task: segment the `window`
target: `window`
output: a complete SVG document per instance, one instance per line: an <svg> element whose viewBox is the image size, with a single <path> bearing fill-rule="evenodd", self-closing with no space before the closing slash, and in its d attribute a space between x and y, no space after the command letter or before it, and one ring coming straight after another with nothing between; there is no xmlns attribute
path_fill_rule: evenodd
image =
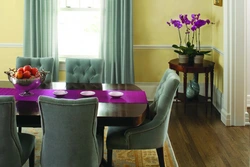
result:
<svg viewBox="0 0 250 167"><path fill-rule="evenodd" d="M74 57L86 57L99 58L100 29L100 0L59 0L58 24L58 48L59 58Z"/></svg>

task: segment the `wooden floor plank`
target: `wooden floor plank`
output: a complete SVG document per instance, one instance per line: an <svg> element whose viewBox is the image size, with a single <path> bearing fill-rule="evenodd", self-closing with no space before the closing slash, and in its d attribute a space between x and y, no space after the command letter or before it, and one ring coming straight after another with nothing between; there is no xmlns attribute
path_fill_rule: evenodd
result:
<svg viewBox="0 0 250 167"><path fill-rule="evenodd" d="M229 127L224 125L221 121L219 113L214 107L211 115L210 108L208 108L209 113L206 113L205 106L204 104L188 104L186 112L184 112L184 105L181 103L174 103L172 109L168 132L176 158L180 167L201 167L205 166L210 167L230 167L228 166L237 167L249 167L250 145L250 126L240 127Z"/></svg>

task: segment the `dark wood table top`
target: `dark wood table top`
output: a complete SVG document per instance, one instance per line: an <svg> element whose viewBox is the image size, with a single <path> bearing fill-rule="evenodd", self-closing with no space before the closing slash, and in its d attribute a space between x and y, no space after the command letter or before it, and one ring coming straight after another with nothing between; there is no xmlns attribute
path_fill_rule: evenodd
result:
<svg viewBox="0 0 250 167"><path fill-rule="evenodd" d="M203 60L203 63L201 64L195 64L191 65L187 64L181 64L179 63L179 59L177 58L178 59L173 59L169 61L169 65L170 69L174 69L174 70L186 73L206 73L211 72L214 68L215 63L211 61L207 60Z"/></svg>
<svg viewBox="0 0 250 167"><path fill-rule="evenodd" d="M113 103L105 103L99 102L98 111L98 125L105 126L137 126L141 124L145 118L147 111L147 104L134 104L128 103L130 104L121 103L123 104ZM39 87L42 89L64 89L68 90L72 89L93 90L137 90L135 91L142 90L135 85L131 84L85 84L81 83L77 84L73 83L57 82L52 82L54 83L44 84ZM17 111L17 125L23 127L40 127L40 115L38 106L36 102L26 101L17 101L16 105ZM0 87L5 88L13 88L13 85L8 81L0 81Z"/></svg>

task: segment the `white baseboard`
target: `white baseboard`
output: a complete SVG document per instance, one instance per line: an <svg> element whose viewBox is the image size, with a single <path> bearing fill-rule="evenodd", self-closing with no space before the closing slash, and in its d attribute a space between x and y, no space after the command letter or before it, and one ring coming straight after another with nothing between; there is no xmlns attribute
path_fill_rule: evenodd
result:
<svg viewBox="0 0 250 167"><path fill-rule="evenodd" d="M223 101L223 97L222 93L219 89L214 86L213 91L214 95L213 93L213 104L216 109L221 113Z"/></svg>
<svg viewBox="0 0 250 167"><path fill-rule="evenodd" d="M250 107L250 95L247 95L247 107Z"/></svg>
<svg viewBox="0 0 250 167"><path fill-rule="evenodd" d="M226 111L228 110L226 110L223 108L222 107L221 114L221 121L227 126L231 126L230 120L231 114Z"/></svg>
<svg viewBox="0 0 250 167"><path fill-rule="evenodd" d="M245 125L250 125L249 116L248 112L246 110L245 115Z"/></svg>
<svg viewBox="0 0 250 167"><path fill-rule="evenodd" d="M214 90L213 104L217 110L221 113L221 119L223 123L227 126L230 126L231 125L230 121L231 117L231 114L227 111L224 109L222 109L223 97L222 93L216 88L214 87L215 92ZM245 125L250 125L249 118L250 116L246 110L245 112ZM250 96L248 96L248 103L247 103L249 107L250 100Z"/></svg>

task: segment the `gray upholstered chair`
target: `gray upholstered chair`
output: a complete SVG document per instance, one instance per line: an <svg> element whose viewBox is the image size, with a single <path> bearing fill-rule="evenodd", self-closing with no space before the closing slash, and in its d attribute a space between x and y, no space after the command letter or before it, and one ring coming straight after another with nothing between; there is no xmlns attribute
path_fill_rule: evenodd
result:
<svg viewBox="0 0 250 167"><path fill-rule="evenodd" d="M67 58L66 61L66 82L69 83L102 83L102 79L104 62L103 59L89 59L71 58Z"/></svg>
<svg viewBox="0 0 250 167"><path fill-rule="evenodd" d="M41 121L43 132L43 136L41 152L41 163L42 167L79 167L83 166L90 167L98 167L102 161L103 147L103 137L96 135L97 131L97 122L98 98L86 98L74 100L72 99L60 99L43 96L39 96L39 107L41 114Z"/></svg>
<svg viewBox="0 0 250 167"><path fill-rule="evenodd" d="M156 149L158 156L160 166L163 167L164 165L164 160L163 149L164 143L168 135L168 127L172 105L175 94L180 82L179 77L174 70L168 69L163 76L156 91L155 95L154 100L149 107L149 113L152 117L148 119L141 125L137 127L108 127L108 131L106 143L108 152L108 165L112 167L112 150L115 149Z"/></svg>
<svg viewBox="0 0 250 167"><path fill-rule="evenodd" d="M12 96L0 96L0 166L3 167L21 167L29 158L29 165L30 167L34 167L34 160L35 156L34 152L35 144L35 136L28 134L23 134L17 133L16 119L15 108L15 104L14 97Z"/></svg>
<svg viewBox="0 0 250 167"><path fill-rule="evenodd" d="M50 73L46 75L45 82L47 83L52 82L53 73L54 63L54 59L50 57L38 58L21 57L17 57L16 60L16 69L17 69L26 65L30 65L30 66L38 68L40 70L49 71Z"/></svg>

